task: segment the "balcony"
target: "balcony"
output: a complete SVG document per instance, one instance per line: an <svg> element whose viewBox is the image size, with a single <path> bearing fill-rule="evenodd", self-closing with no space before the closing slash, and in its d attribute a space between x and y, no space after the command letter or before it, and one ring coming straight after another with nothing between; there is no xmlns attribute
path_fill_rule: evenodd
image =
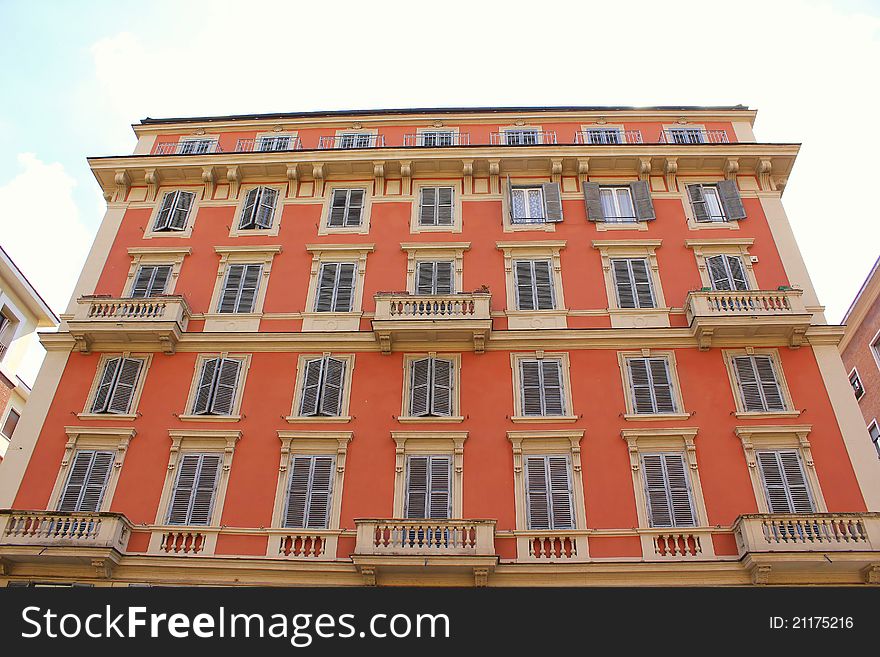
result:
<svg viewBox="0 0 880 657"><path fill-rule="evenodd" d="M218 141L214 139L200 139L196 140L184 140L177 142L166 142L157 144L153 154L157 155L199 155L224 152L219 145Z"/></svg>
<svg viewBox="0 0 880 657"><path fill-rule="evenodd" d="M490 293L481 291L477 292L442 295L411 295L407 293L379 293L375 295L376 310L372 325L382 352L386 354L391 352L393 343L401 342L413 347L412 343L435 344L439 342L447 343L470 343L476 353L483 353L492 325L490 314ZM443 345L451 348L451 344Z"/></svg>
<svg viewBox="0 0 880 657"><path fill-rule="evenodd" d="M733 529L739 554L745 565L752 570L753 578L759 583L767 583L774 572L790 572L815 568L817 563L830 576L838 576L842 573L859 574L861 581L880 584L880 513L817 513L813 514L757 514L743 515L736 519Z"/></svg>
<svg viewBox="0 0 880 657"><path fill-rule="evenodd" d="M76 341L78 350L87 353L97 343L148 349L158 346L167 354L173 353L182 334L186 329L190 315L188 304L182 296L169 295L149 298L127 299L98 296L85 296L78 299L74 314L65 318L71 335Z"/></svg>
<svg viewBox="0 0 880 657"><path fill-rule="evenodd" d="M689 292L685 304L686 316L701 350L710 349L714 338L729 339L746 339L763 338L785 340L793 347L799 347L813 315L806 308L802 299L802 289L781 289L774 291L713 291L705 290Z"/></svg>
<svg viewBox="0 0 880 657"><path fill-rule="evenodd" d="M132 526L124 515L116 513L69 513L65 512L0 510L0 565L4 562L19 563L32 562L38 558L44 564L86 565L95 567L101 576L107 576L125 552Z"/></svg>
<svg viewBox="0 0 880 657"><path fill-rule="evenodd" d="M729 143L727 132L724 130L708 130L700 128L682 128L678 129L669 129L661 131L658 144L698 144Z"/></svg>
<svg viewBox="0 0 880 657"><path fill-rule="evenodd" d="M643 140L642 135L640 130L623 130L600 129L596 130L579 131L575 133L574 143L588 145L606 145L629 144L642 144Z"/></svg>
<svg viewBox="0 0 880 657"><path fill-rule="evenodd" d="M428 567L433 572L446 572L450 573L473 572L476 585L485 585L489 573L497 563L494 541L495 520L421 520L399 519L356 519L357 533L355 550L352 559L367 584L375 584L378 569L397 572L408 571L422 571Z"/></svg>
<svg viewBox="0 0 880 657"><path fill-rule="evenodd" d="M404 135L403 147L440 147L470 145L470 135L466 133L446 132L439 131Z"/></svg>

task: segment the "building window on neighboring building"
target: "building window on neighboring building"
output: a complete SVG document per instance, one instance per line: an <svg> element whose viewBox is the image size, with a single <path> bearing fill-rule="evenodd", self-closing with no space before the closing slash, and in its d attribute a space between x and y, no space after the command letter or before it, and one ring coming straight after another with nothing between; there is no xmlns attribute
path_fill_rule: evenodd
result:
<svg viewBox="0 0 880 657"><path fill-rule="evenodd" d="M745 269L741 258L737 256L723 255L705 257L706 264L713 289L720 291L742 291L749 290L749 284Z"/></svg>
<svg viewBox="0 0 880 657"><path fill-rule="evenodd" d="M10 407L0 432L5 437L11 441L15 430L20 419L20 414L14 409Z"/></svg>
<svg viewBox="0 0 880 657"><path fill-rule="evenodd" d="M408 413L410 417L426 417L451 416L453 412L455 365L454 360L432 357L411 360L409 364L409 404Z"/></svg>
<svg viewBox="0 0 880 657"><path fill-rule="evenodd" d="M849 380L854 392L856 399L859 400L864 396L865 390L862 383L858 372L856 368L853 368L849 375Z"/></svg>
<svg viewBox="0 0 880 657"><path fill-rule="evenodd" d="M304 417L331 416L341 416L343 406L347 361L327 356L305 360L303 372L302 390L299 411L299 415Z"/></svg>
<svg viewBox="0 0 880 657"><path fill-rule="evenodd" d="M675 452L641 454L641 459L646 499L648 520L651 527L680 527L696 525L696 517L686 463L683 455Z"/></svg>
<svg viewBox="0 0 880 657"><path fill-rule="evenodd" d="M523 416L566 416L566 396L564 388L563 365L559 359L546 359L530 360L523 359L519 361L520 374L521 408Z"/></svg>
<svg viewBox="0 0 880 657"><path fill-rule="evenodd" d="M745 412L781 412L787 410L786 400L772 356L766 355L734 356L731 361L735 375L742 408Z"/></svg>
<svg viewBox="0 0 880 657"><path fill-rule="evenodd" d="M177 474L171 496L167 518L167 525L210 525L216 491L223 459L222 454L210 453L187 453L182 455L177 465Z"/></svg>
<svg viewBox="0 0 880 657"><path fill-rule="evenodd" d="M98 385L95 391L90 413L103 414L130 414L140 375L145 363L145 359L125 357L114 357L106 360Z"/></svg>
<svg viewBox="0 0 880 657"><path fill-rule="evenodd" d="M332 504L333 484L335 473L335 457L331 455L292 455L290 462L290 476L288 484L283 519L283 527L291 528L326 529L329 525Z"/></svg>
<svg viewBox="0 0 880 657"><path fill-rule="evenodd" d="M514 266L517 306L517 310L549 310L555 308L555 297L552 264L550 260L515 260Z"/></svg>
<svg viewBox="0 0 880 657"><path fill-rule="evenodd" d="M182 231L186 230L188 218L195 199L195 193L184 191L172 191L164 194L153 228L153 232Z"/></svg>
<svg viewBox="0 0 880 657"><path fill-rule="evenodd" d="M15 334L18 321L11 313L4 309L0 311L0 361L2 359L9 348L10 347Z"/></svg>
<svg viewBox="0 0 880 657"><path fill-rule="evenodd" d="M238 230L251 230L268 229L272 227L278 196L278 190L270 187L257 187L247 192L239 221Z"/></svg>
<svg viewBox="0 0 880 657"><path fill-rule="evenodd" d="M227 314L249 313L253 312L262 273L262 265L256 264L230 264L227 270L217 312Z"/></svg>
<svg viewBox="0 0 880 657"><path fill-rule="evenodd" d="M409 519L449 519L452 514L452 458L447 455L410 455L407 459L407 467L404 516ZM413 535L410 540L430 540L419 536L419 530L413 530Z"/></svg>
<svg viewBox="0 0 880 657"><path fill-rule="evenodd" d="M575 525L570 463L567 455L530 455L525 457L525 469L526 499L528 530L550 530L573 529Z"/></svg>
<svg viewBox="0 0 880 657"><path fill-rule="evenodd" d="M617 298L618 307L623 309L648 308L656 308L648 259L643 258L611 258L612 271Z"/></svg>
<svg viewBox="0 0 880 657"><path fill-rule="evenodd" d="M454 263L450 261L418 261L416 268L415 290L417 295L441 295L454 293Z"/></svg>
<svg viewBox="0 0 880 657"><path fill-rule="evenodd" d="M879 425L876 419L871 422L868 428L868 432L872 442L878 454L878 457L880 457L880 423Z"/></svg>
<svg viewBox="0 0 880 657"><path fill-rule="evenodd" d="M115 457L114 451L80 450L75 453L58 505L58 510L68 512L96 512L100 510L102 501L110 476Z"/></svg>
<svg viewBox="0 0 880 657"><path fill-rule="evenodd" d="M130 296L132 298L145 298L157 296L164 294L168 282L171 276L172 270L172 265L146 265L139 268L132 286Z"/></svg>
<svg viewBox="0 0 880 657"><path fill-rule="evenodd" d="M686 188L695 222L724 222L744 219L746 215L742 201L735 180L724 180L713 184L688 184Z"/></svg>
<svg viewBox="0 0 880 657"><path fill-rule="evenodd" d="M202 363L194 398L192 411L192 415L204 415L227 416L232 415L236 405L239 381L243 363L241 359L218 357L205 359Z"/></svg>
<svg viewBox="0 0 880 657"><path fill-rule="evenodd" d="M798 450L775 450L773 451L758 451L756 455L768 507L770 513L813 513L815 509Z"/></svg>
<svg viewBox="0 0 880 657"><path fill-rule="evenodd" d="M419 226L452 226L454 222L454 188L450 187L420 187Z"/></svg>
<svg viewBox="0 0 880 657"><path fill-rule="evenodd" d="M626 358L626 364L630 391L632 411L636 414L651 414L674 413L678 412L675 392L673 386L668 358L662 357L648 357L646 358Z"/></svg>
<svg viewBox="0 0 880 657"><path fill-rule="evenodd" d="M356 280L357 267L355 263L334 263L321 263L315 305L315 312L351 312Z"/></svg>
<svg viewBox="0 0 880 657"><path fill-rule="evenodd" d="M328 228L345 228L361 226L366 193L364 189L358 188L348 189L338 188L333 190L327 222Z"/></svg>

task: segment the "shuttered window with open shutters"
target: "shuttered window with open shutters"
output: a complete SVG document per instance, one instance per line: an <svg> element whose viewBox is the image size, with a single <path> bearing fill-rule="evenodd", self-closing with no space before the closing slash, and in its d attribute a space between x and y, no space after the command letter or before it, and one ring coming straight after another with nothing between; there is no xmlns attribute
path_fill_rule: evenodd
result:
<svg viewBox="0 0 880 657"><path fill-rule="evenodd" d="M713 290L723 291L742 291L749 290L749 284L741 258L737 256L723 255L717 255L705 258Z"/></svg>
<svg viewBox="0 0 880 657"><path fill-rule="evenodd" d="M539 360L520 360L521 413L525 416L558 416L565 415L566 411L562 366L561 360L547 358Z"/></svg>
<svg viewBox="0 0 880 657"><path fill-rule="evenodd" d="M404 515L409 519L449 519L452 512L452 496L451 492L452 470L452 457L445 455L410 455L407 460L407 468Z"/></svg>
<svg viewBox="0 0 880 657"><path fill-rule="evenodd" d="M733 358L733 364L743 409L747 412L764 412L785 411L787 407L772 357L764 355L754 355L752 356L738 356Z"/></svg>
<svg viewBox="0 0 880 657"><path fill-rule="evenodd" d="M669 371L669 364L667 358L627 358L627 365L629 377L630 391L633 413L640 414L673 413L677 412L675 396Z"/></svg>
<svg viewBox="0 0 880 657"><path fill-rule="evenodd" d="M130 294L130 298L146 298L164 294L168 280L170 279L172 268L170 265L148 265L139 267Z"/></svg>
<svg viewBox="0 0 880 657"><path fill-rule="evenodd" d="M586 182L582 184L588 220L596 222L604 222L617 223L649 221L654 220L656 216L648 184L644 181L634 181L625 186L603 186L596 183Z"/></svg>
<svg viewBox="0 0 880 657"><path fill-rule="evenodd" d="M284 512L284 527L293 528L328 529L332 502L332 489L335 467L335 458L331 455L293 455L290 462L290 475Z"/></svg>
<svg viewBox="0 0 880 657"><path fill-rule="evenodd" d="M508 178L507 182L510 220L512 224L551 223L557 223L563 221L563 214L561 196L559 185L553 182L532 186L513 186Z"/></svg>
<svg viewBox="0 0 880 657"><path fill-rule="evenodd" d="M251 313L254 309L262 271L262 265L256 264L230 264L227 269L218 309L218 313L230 314Z"/></svg>
<svg viewBox="0 0 880 657"><path fill-rule="evenodd" d="M688 474L685 460L682 454L670 452L646 454L641 455L647 507L647 514L651 527L673 527L696 526L696 519Z"/></svg>
<svg viewBox="0 0 880 657"><path fill-rule="evenodd" d="M454 189L450 187L421 187L420 192L419 217L419 226L453 226L454 200Z"/></svg>
<svg viewBox="0 0 880 657"><path fill-rule="evenodd" d="M278 195L278 190L267 187L257 187L247 192L239 221L239 230L253 230L268 229L272 227Z"/></svg>
<svg viewBox="0 0 880 657"><path fill-rule="evenodd" d="M555 299L554 276L552 264L549 260L518 260L513 262L516 290L517 310L549 310L555 308Z"/></svg>
<svg viewBox="0 0 880 657"><path fill-rule="evenodd" d="M448 416L452 415L454 375L454 361L445 359L431 357L410 361L410 386L409 415L414 417L429 416Z"/></svg>
<svg viewBox="0 0 880 657"><path fill-rule="evenodd" d="M139 358L115 357L106 360L94 397L91 409L91 413L128 414L130 410L135 390L137 386L139 377L145 361Z"/></svg>
<svg viewBox="0 0 880 657"><path fill-rule="evenodd" d="M528 530L558 530L575 528L573 497L569 458L565 455L530 455L525 458L526 501Z"/></svg>
<svg viewBox="0 0 880 657"><path fill-rule="evenodd" d="M758 451L756 455L767 502L770 513L814 513L815 508L811 493L803 469L799 453L794 450L779 450L777 451Z"/></svg>
<svg viewBox="0 0 880 657"><path fill-rule="evenodd" d="M182 231L186 229L188 217L195 198L195 193L184 191L173 191L164 194L159 211L157 215L153 229L154 232L175 231Z"/></svg>
<svg viewBox="0 0 880 657"><path fill-rule="evenodd" d="M342 411L343 395L346 367L346 361L326 356L307 360L303 369L303 386L301 396L299 412L299 416L340 416Z"/></svg>
<svg viewBox="0 0 880 657"><path fill-rule="evenodd" d="M321 263L315 300L315 312L350 312L353 306L356 278L356 263L336 262Z"/></svg>
<svg viewBox="0 0 880 657"><path fill-rule="evenodd" d="M647 259L641 258L612 258L611 262L614 284L617 296L618 307L623 309L648 308L656 307L653 290L650 266Z"/></svg>
<svg viewBox="0 0 880 657"><path fill-rule="evenodd" d="M242 365L239 359L221 358L204 359L195 396L193 415L231 415L235 404L239 375Z"/></svg>
<svg viewBox="0 0 880 657"><path fill-rule="evenodd" d="M722 222L740 220L746 217L744 207L735 180L724 180L714 184L687 184L688 197L692 208L695 221L700 222Z"/></svg>
<svg viewBox="0 0 880 657"><path fill-rule="evenodd" d="M75 453L58 505L58 510L66 512L96 512L100 510L102 501L110 475L115 456L113 451L81 450Z"/></svg>
<svg viewBox="0 0 880 657"><path fill-rule="evenodd" d="M186 453L181 455L177 467L177 474L169 506L167 521L168 525L211 525L211 518L222 459L222 455L213 453Z"/></svg>
<svg viewBox="0 0 880 657"><path fill-rule="evenodd" d="M454 290L454 263L450 261L419 261L416 266L415 290L417 295L431 295L452 294Z"/></svg>
<svg viewBox="0 0 880 657"><path fill-rule="evenodd" d="M361 225L366 191L358 188L350 189L333 189L327 225L331 228L357 227Z"/></svg>

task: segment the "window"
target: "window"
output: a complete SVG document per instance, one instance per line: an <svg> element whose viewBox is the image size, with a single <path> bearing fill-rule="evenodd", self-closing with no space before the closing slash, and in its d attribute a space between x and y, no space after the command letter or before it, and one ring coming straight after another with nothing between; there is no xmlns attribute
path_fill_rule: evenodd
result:
<svg viewBox="0 0 880 657"><path fill-rule="evenodd" d="M509 129L504 131L504 143L507 145L532 145L541 143L541 133L536 129Z"/></svg>
<svg viewBox="0 0 880 657"><path fill-rule="evenodd" d="M602 206L603 215L605 221L614 222L619 222L636 221L635 210L632 201L631 193L629 187L605 187L600 189L600 199Z"/></svg>
<svg viewBox="0 0 880 657"><path fill-rule="evenodd" d="M565 394L561 361L553 359L529 360L519 360L522 415L527 416L562 416L566 414Z"/></svg>
<svg viewBox="0 0 880 657"><path fill-rule="evenodd" d="M665 453L642 454L641 457L647 508L647 516L651 527L671 527L696 526L696 519L687 469L683 454L669 452Z"/></svg>
<svg viewBox="0 0 880 657"><path fill-rule="evenodd" d="M437 147L450 146L454 145L454 132L451 130L432 130L428 131L423 131L418 134L418 145L428 147Z"/></svg>
<svg viewBox="0 0 880 657"><path fill-rule="evenodd" d="M631 399L631 406L634 414L677 413L677 406L670 375L668 359L664 357L649 357L645 358L626 358Z"/></svg>
<svg viewBox="0 0 880 657"><path fill-rule="evenodd" d="M327 356L311 359L305 362L299 412L299 416L338 416L342 415L343 396L347 361Z"/></svg>
<svg viewBox="0 0 880 657"><path fill-rule="evenodd" d="M257 150L263 152L284 151L291 150L293 141L292 137L289 135L279 135L275 136L262 136L257 139Z"/></svg>
<svg viewBox="0 0 880 657"><path fill-rule="evenodd" d="M0 313L0 360L10 346L14 337L18 321L5 310Z"/></svg>
<svg viewBox="0 0 880 657"><path fill-rule="evenodd" d="M686 188L694 219L697 223L716 222L724 222L744 219L746 214L735 180L724 180L714 184L688 184Z"/></svg>
<svg viewBox="0 0 880 657"><path fill-rule="evenodd" d="M338 138L339 148L344 149L367 148L372 146L375 136L369 133L342 133Z"/></svg>
<svg viewBox="0 0 880 657"><path fill-rule="evenodd" d="M139 377L145 361L139 358L119 357L114 357L106 360L93 400L90 412L98 414L104 413L125 415L130 412Z"/></svg>
<svg viewBox="0 0 880 657"><path fill-rule="evenodd" d="M223 458L221 454L205 453L187 453L182 455L177 466L177 474L171 497L167 520L168 525L210 525L216 490Z"/></svg>
<svg viewBox="0 0 880 657"><path fill-rule="evenodd" d="M567 455L532 455L525 457L526 481L526 501L528 530L550 530L571 529L575 527L569 460Z"/></svg>
<svg viewBox="0 0 880 657"><path fill-rule="evenodd" d="M619 128L590 128L586 130L587 143L592 144L619 144L624 143L622 132Z"/></svg>
<svg viewBox="0 0 880 657"><path fill-rule="evenodd" d="M238 230L268 229L272 227L278 195L278 190L266 187L258 187L247 191L244 204L239 221Z"/></svg>
<svg viewBox="0 0 880 657"><path fill-rule="evenodd" d="M854 367L852 371L849 375L849 380L854 392L856 399L859 400L864 396L865 390L860 379L858 372Z"/></svg>
<svg viewBox="0 0 880 657"><path fill-rule="evenodd" d="M510 186L510 207L511 223L516 224L555 223L562 221L562 208L559 188L556 183L544 183L539 186L519 187Z"/></svg>
<svg viewBox="0 0 880 657"><path fill-rule="evenodd" d="M212 152L216 143L215 139L207 138L202 138L200 139L184 139L180 141L178 148L178 154L203 154Z"/></svg>
<svg viewBox="0 0 880 657"><path fill-rule="evenodd" d="M321 263L315 303L315 312L351 312L356 278L356 263L333 263Z"/></svg>
<svg viewBox="0 0 880 657"><path fill-rule="evenodd" d="M656 308L652 286L648 260L643 258L611 258L613 278L617 297L618 307L623 309Z"/></svg>
<svg viewBox="0 0 880 657"><path fill-rule="evenodd" d="M329 527L332 498L332 490L335 467L335 458L331 455L293 455L290 461L290 476L287 489L283 520L283 527L291 528L325 529Z"/></svg>
<svg viewBox="0 0 880 657"><path fill-rule="evenodd" d="M262 274L262 266L258 264L232 264L228 267L218 307L218 313L249 313L253 312L260 279Z"/></svg>
<svg viewBox="0 0 880 657"><path fill-rule="evenodd" d="M749 283L741 258L737 256L723 255L705 257L706 264L713 289L721 291L728 290L744 291L749 289Z"/></svg>
<svg viewBox="0 0 880 657"><path fill-rule="evenodd" d="M750 356L737 356L732 358L732 362L742 406L745 412L763 412L786 411L785 397L781 388L772 357L767 355L752 355Z"/></svg>
<svg viewBox="0 0 880 657"><path fill-rule="evenodd" d="M172 265L146 265L139 268L132 286L130 296L132 298L146 298L161 295L165 293L166 286L171 275L172 269Z"/></svg>
<svg viewBox="0 0 880 657"><path fill-rule="evenodd" d="M186 230L188 217L195 198L195 193L184 191L173 191L164 194L153 228L153 232L182 231Z"/></svg>
<svg viewBox="0 0 880 657"><path fill-rule="evenodd" d="M415 291L417 295L438 295L454 293L454 263L450 261L418 261L416 271Z"/></svg>
<svg viewBox="0 0 880 657"><path fill-rule="evenodd" d="M420 187L419 226L453 226L453 209L454 191L452 187Z"/></svg>
<svg viewBox="0 0 880 657"><path fill-rule="evenodd" d="M222 416L231 415L236 403L238 381L243 362L241 360L219 357L203 360L194 399L192 411L192 415L215 415Z"/></svg>
<svg viewBox="0 0 880 657"><path fill-rule="evenodd" d="M630 223L654 220L656 216L647 182L643 181L635 181L625 185L600 185L596 183L586 182L582 183L587 212L587 216L590 221L605 223Z"/></svg>
<svg viewBox="0 0 880 657"><path fill-rule="evenodd" d="M700 128L666 128L667 138L670 143L679 144L698 144L705 143L705 138L704 131Z"/></svg>
<svg viewBox="0 0 880 657"><path fill-rule="evenodd" d="M775 451L758 451L756 455L768 507L770 513L813 513L815 509L803 469L800 456L796 450L779 450Z"/></svg>
<svg viewBox="0 0 880 657"><path fill-rule="evenodd" d="M100 510L101 504L110 476L115 457L114 451L80 450L76 452L58 504L58 510L68 512L96 512Z"/></svg>
<svg viewBox="0 0 880 657"><path fill-rule="evenodd" d="M408 413L410 417L441 416L451 416L453 404L454 370L454 361L440 358L429 357L410 361L409 366L410 385L409 390L409 406Z"/></svg>
<svg viewBox="0 0 880 657"><path fill-rule="evenodd" d="M873 420L868 429L869 436L878 454L878 457L880 457L880 426L877 421L878 420Z"/></svg>
<svg viewBox="0 0 880 657"><path fill-rule="evenodd" d="M8 439L12 439L15 430L20 419L20 414L14 409L10 408L0 433Z"/></svg>
<svg viewBox="0 0 880 657"><path fill-rule="evenodd" d="M333 190L327 224L329 228L357 227L361 225L364 206L365 189L345 189L339 188Z"/></svg>
<svg viewBox="0 0 880 657"><path fill-rule="evenodd" d="M452 459L448 455L412 455L407 458L407 470L404 514L407 519L447 519L451 517L452 509L451 483L452 479Z"/></svg>
<svg viewBox="0 0 880 657"><path fill-rule="evenodd" d="M555 299L552 266L550 260L516 260L514 264L517 310L542 310L555 309Z"/></svg>

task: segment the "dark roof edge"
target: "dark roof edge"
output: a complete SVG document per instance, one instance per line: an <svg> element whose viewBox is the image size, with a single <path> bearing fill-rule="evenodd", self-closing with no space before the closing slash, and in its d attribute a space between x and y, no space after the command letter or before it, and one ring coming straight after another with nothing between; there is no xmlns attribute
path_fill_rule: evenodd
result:
<svg viewBox="0 0 880 657"><path fill-rule="evenodd" d="M497 113L522 112L588 111L750 111L747 105L738 104L719 106L649 106L645 107L625 106L548 106L530 107L526 106L504 107L462 107L341 110L256 114L246 114L196 117L145 118L140 121L140 125L246 120L281 119L339 116L372 116L386 114L395 114L399 115L418 114Z"/></svg>

